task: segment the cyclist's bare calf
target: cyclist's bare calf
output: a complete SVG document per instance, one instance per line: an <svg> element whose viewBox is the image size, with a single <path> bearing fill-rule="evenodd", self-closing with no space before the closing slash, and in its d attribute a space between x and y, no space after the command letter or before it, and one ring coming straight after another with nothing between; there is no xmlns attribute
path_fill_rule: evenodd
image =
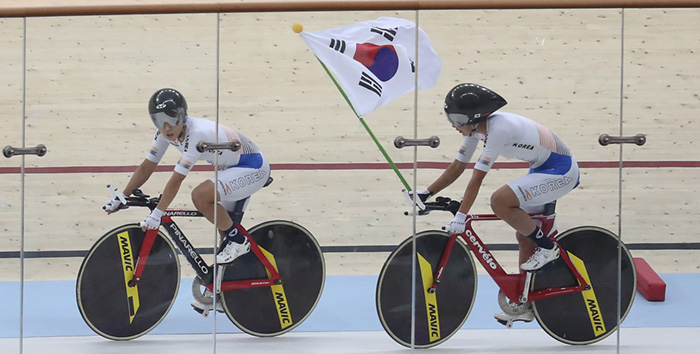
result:
<svg viewBox="0 0 700 354"><path fill-rule="evenodd" d="M215 185L210 179L203 182L192 191L192 199L196 208L213 224L216 219L216 225L221 234L225 239L216 257L218 264L230 263L242 255L250 252L250 243L238 229L225 208L214 199ZM216 191L217 199L221 198L218 191ZM219 214L215 218L215 213Z"/></svg>
<svg viewBox="0 0 700 354"><path fill-rule="evenodd" d="M505 221L519 233L532 241L537 246L535 247L519 237L518 239L520 250L519 262L522 270L529 271L537 270L541 268L546 264L558 258L559 254L557 245L545 235L530 217L527 212L520 207L520 201L509 185L505 185L497 190L491 197L491 207L495 214ZM527 255L527 259L523 260L523 253ZM526 253L529 249L530 253Z"/></svg>
<svg viewBox="0 0 700 354"><path fill-rule="evenodd" d="M525 263L532 254L537 246L534 242L525 235L519 232L516 232L516 238L518 242L519 248L519 252L518 265Z"/></svg>

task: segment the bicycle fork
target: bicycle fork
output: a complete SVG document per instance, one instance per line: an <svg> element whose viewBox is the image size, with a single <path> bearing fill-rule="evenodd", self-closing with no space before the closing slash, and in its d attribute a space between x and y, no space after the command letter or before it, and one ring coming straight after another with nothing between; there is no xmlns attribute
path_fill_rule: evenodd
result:
<svg viewBox="0 0 700 354"><path fill-rule="evenodd" d="M153 246L156 237L158 233L158 229L154 230L149 229L146 233L136 263L134 271L134 275L133 279L128 282L128 286L132 287L136 286L140 281L148 258Z"/></svg>

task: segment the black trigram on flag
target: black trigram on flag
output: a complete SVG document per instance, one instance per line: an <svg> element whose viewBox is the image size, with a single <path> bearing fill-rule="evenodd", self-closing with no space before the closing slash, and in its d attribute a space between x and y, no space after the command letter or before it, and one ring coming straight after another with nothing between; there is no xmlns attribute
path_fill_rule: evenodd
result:
<svg viewBox="0 0 700 354"><path fill-rule="evenodd" d="M392 42L394 40L398 30L398 26L397 28L390 28L372 27L369 31L378 34L382 36L388 40Z"/></svg>
<svg viewBox="0 0 700 354"><path fill-rule="evenodd" d="M346 43L344 40L340 40L331 38L330 42L329 47L341 53L344 53L346 49Z"/></svg>
<svg viewBox="0 0 700 354"><path fill-rule="evenodd" d="M373 92L379 96L380 98L382 94L382 86L369 75L363 71L359 82L358 85Z"/></svg>

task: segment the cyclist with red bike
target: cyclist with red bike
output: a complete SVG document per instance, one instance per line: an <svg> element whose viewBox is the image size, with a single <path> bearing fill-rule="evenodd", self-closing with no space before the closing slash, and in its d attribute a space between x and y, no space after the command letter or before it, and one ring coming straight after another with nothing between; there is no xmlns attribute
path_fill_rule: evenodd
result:
<svg viewBox="0 0 700 354"><path fill-rule="evenodd" d="M459 210L447 227L450 233L464 233L467 216L473 205L485 176L499 156L519 159L530 163L530 168L527 174L497 189L491 196L491 207L494 213L515 229L519 247L519 262L521 271L536 271L559 257L560 250L557 244L541 231L539 226L529 217L528 213L541 213L544 209L544 205L557 200L575 188L579 181L579 171L577 161L560 138L543 125L517 114L499 111L507 102L498 93L477 84L465 83L453 87L446 96L444 110L450 123L464 138L455 159L435 181L417 195L424 201L436 194L457 180L466 168L477 148L479 141L483 141L483 151L475 163L471 178L467 185ZM535 317L531 310L514 318L504 313L495 313L495 318L504 324L507 320L531 322Z"/></svg>
<svg viewBox="0 0 700 354"><path fill-rule="evenodd" d="M156 133L145 159L136 170L123 190L129 195L144 184L154 172L169 146L176 147L182 154L165 186L158 205L139 225L144 229L158 229L161 223L161 217L179 191L183 181L197 161L204 160L220 169L217 180L213 177L204 181L192 190L191 196L194 206L213 224L218 210L217 227L224 238L216 257L218 264L227 264L250 251L250 243L237 229L227 211L232 209L236 202L247 198L262 188L268 181L270 174L269 162L256 145L240 132L212 121L188 116L186 99L179 91L169 88L164 88L155 92L150 99L148 105L150 117L157 129ZM242 146L239 151L223 150L209 150L200 153L196 147L199 141L215 142L213 141L228 142L238 140ZM104 208L107 213L117 212L125 197L124 193L120 192L116 199L107 201ZM201 310L206 307L196 300L191 305Z"/></svg>

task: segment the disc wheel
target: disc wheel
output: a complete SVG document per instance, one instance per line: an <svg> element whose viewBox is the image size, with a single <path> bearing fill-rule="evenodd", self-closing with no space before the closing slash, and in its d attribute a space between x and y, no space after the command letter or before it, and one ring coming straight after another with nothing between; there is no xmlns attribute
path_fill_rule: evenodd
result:
<svg viewBox="0 0 700 354"><path fill-rule="evenodd" d="M569 286L578 286L578 281L561 257L570 257L579 271L591 286L590 290L548 298L532 302L536 317L542 328L552 337L566 344L588 344L600 341L614 332L624 320L632 306L636 291L636 271L633 259L629 251L616 235L609 231L598 227L584 226L569 230L561 234L557 239L562 249L562 256L533 277L532 290L554 287ZM617 301L618 297L618 285L620 285L620 316L618 317ZM620 281L618 281L618 251L621 256Z"/></svg>
<svg viewBox="0 0 700 354"><path fill-rule="evenodd" d="M427 290L432 286L435 273L450 238L447 233L438 231L425 231L417 234L415 239L417 255L413 255L413 237L409 237L392 252L386 261L379 275L376 293L376 307L381 324L392 339L403 346L411 347L412 301L412 294L415 294L415 348L429 348L444 342L460 329L466 320L474 304L477 281L477 275L473 259L461 240L456 241L443 272L439 285L435 293L431 293ZM415 258L417 280L415 284L415 293L412 292L412 271Z"/></svg>
<svg viewBox="0 0 700 354"><path fill-rule="evenodd" d="M79 310L87 325L98 334L111 340L130 340L146 334L163 320L173 305L179 288L180 276L179 260L172 244L160 230L156 236L141 279L137 286L128 282L132 280L135 266L145 235L138 224L129 224L113 229L97 240L84 259L78 273L76 284L76 297Z"/></svg>
<svg viewBox="0 0 700 354"><path fill-rule="evenodd" d="M320 246L310 232L301 226L292 222L279 220L265 222L250 229L249 233L282 277L282 284L265 287L259 287L225 291L222 297L224 310L231 321L244 332L257 336L276 336L290 331L302 323L311 313L319 301L325 282L325 263ZM251 279L268 279L267 270L252 251L237 259L224 269L223 280L228 281Z"/></svg>

